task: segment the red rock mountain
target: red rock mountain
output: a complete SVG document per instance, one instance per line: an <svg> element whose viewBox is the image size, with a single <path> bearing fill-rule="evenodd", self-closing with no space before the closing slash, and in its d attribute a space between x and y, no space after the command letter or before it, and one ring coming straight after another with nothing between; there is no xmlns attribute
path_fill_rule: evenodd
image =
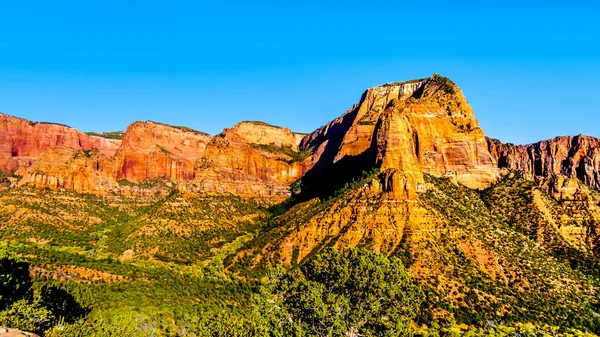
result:
<svg viewBox="0 0 600 337"><path fill-rule="evenodd" d="M471 109L459 88L449 80L437 74L430 78L402 83L394 83L368 89L362 96L361 101L342 116L304 138L301 144L302 149L315 148L315 166L303 179L307 190L323 187L322 179L331 180L340 177L339 185L344 183L352 176L359 176L360 172L378 166L391 177L384 184L400 195L414 195L422 183L422 173L446 177L473 188L484 188L498 179L499 173L496 163L489 153L485 137Z"/></svg>
<svg viewBox="0 0 600 337"><path fill-rule="evenodd" d="M130 125L125 132L122 140L112 140L85 134L66 126L46 123L36 123L2 114L3 128L0 137L3 147L2 170L23 176L19 184L31 184L39 188L70 189L80 192L100 194L109 192L130 193L144 193L138 183L157 178L174 182L176 187L184 192L201 193L231 193L246 197L284 197L288 195L290 184L301 176L312 164L311 155L298 153L299 136L288 129L257 123L243 122L215 137L186 127L172 126L154 122L136 122Z"/></svg>
<svg viewBox="0 0 600 337"><path fill-rule="evenodd" d="M88 135L68 126L58 124L33 122L23 119L3 114L0 114L0 170L6 172L15 172L18 168L29 166L38 157L43 153L54 147L61 146L77 150L89 150L93 148L97 149L104 154L108 156L114 155L121 142L118 140L107 139Z"/></svg>
<svg viewBox="0 0 600 337"><path fill-rule="evenodd" d="M153 122L142 122L138 121L130 125L125 132L122 144L115 156L115 174L117 180L125 179L134 181L151 179L161 177L176 181L194 180L194 167L197 160L203 157L207 144L212 140L210 135L187 128L171 126Z"/></svg>
<svg viewBox="0 0 600 337"><path fill-rule="evenodd" d="M515 146L487 140L461 90L447 78L436 75L425 79L387 84L369 89L364 92L359 102L341 116L308 135L297 134L288 129L257 122L242 122L216 136L190 129L153 122L135 122L127 128L122 141L87 135L67 126L35 122L0 114L0 170L23 176L19 184L31 183L38 187L65 188L81 192L101 194L111 191L130 193L145 186L142 182L159 178L169 182L184 193L230 193L247 197L285 197L296 180L303 179L293 188L305 198L328 195L365 171L379 167L386 178L376 184L392 198L412 200L417 192L424 189L423 173L446 177L472 188L485 188L499 178L501 168L524 171L532 177L548 178L541 182L558 198L573 198L582 184L600 190L600 145L598 139L584 136L564 137L523 146Z"/></svg>
<svg viewBox="0 0 600 337"><path fill-rule="evenodd" d="M558 137L531 144L516 146L512 144L504 144L494 139L488 139L488 145L491 153L500 168L522 171L531 177L536 178L543 184L547 185L548 190L558 199L572 199L578 197L578 193L583 192L581 188L582 184L593 189L600 190L600 139L583 135L578 135L573 137L567 136Z"/></svg>

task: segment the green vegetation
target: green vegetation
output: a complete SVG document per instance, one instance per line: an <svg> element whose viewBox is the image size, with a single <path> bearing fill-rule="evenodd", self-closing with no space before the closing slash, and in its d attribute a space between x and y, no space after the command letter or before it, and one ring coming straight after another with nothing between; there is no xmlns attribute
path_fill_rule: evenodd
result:
<svg viewBox="0 0 600 337"><path fill-rule="evenodd" d="M302 202L292 199L275 206L227 195L188 197L174 191L167 195L128 197L120 195L95 196L22 187L0 191L0 236L4 243L0 260L0 324L37 332L47 337L68 336L379 336L495 336L538 335L571 336L600 331L598 258L588 249L577 246L559 230L561 226L581 226L593 231L598 225L590 222L587 208L577 202L557 202L546 195L539 195L536 185L513 173L485 191L471 190L441 178L426 176L427 190L419 195L418 205L426 222L405 227L403 242L386 256L360 248L337 251L329 248L340 239L333 234L302 260L294 249L291 269L273 268L281 259L280 244L304 225L351 204L370 208L384 201L355 202L373 197L364 186L381 174L378 170L367 171L326 197ZM164 184L161 180L136 183L136 187ZM537 205L541 199L548 210L543 212ZM369 247L369 241L360 241L360 246ZM570 220L560 220L565 213Z"/></svg>
<svg viewBox="0 0 600 337"><path fill-rule="evenodd" d="M79 305L69 293L57 287L42 286L34 292L33 283L29 274L29 263L23 261L6 250L8 246L3 246L0 251L0 326L11 327L42 334L51 327L60 323L72 323L86 315L89 311Z"/></svg>
<svg viewBox="0 0 600 337"><path fill-rule="evenodd" d="M185 132L189 132L199 135L211 136L209 134L204 132L193 129L186 126L180 126L172 125L164 123L152 121L147 121L156 124L165 126L181 130Z"/></svg>
<svg viewBox="0 0 600 337"><path fill-rule="evenodd" d="M11 183L11 180L18 181L23 177L20 176L15 174L3 172L0 172L0 186L9 187L10 187Z"/></svg>
<svg viewBox="0 0 600 337"><path fill-rule="evenodd" d="M427 79L428 78L423 78L421 79L416 79L400 82L396 82L386 83L380 86L386 87L389 86L399 86L405 84L415 83L423 81Z"/></svg>
<svg viewBox="0 0 600 337"><path fill-rule="evenodd" d="M158 144L156 144L156 146L160 151L168 156L170 156L172 153L162 146Z"/></svg>
<svg viewBox="0 0 600 337"><path fill-rule="evenodd" d="M29 122L31 126L34 126L38 124L53 125L69 128L72 128L68 125L59 123L51 122L37 122L31 121Z"/></svg>
<svg viewBox="0 0 600 337"><path fill-rule="evenodd" d="M417 315L423 294L417 285L413 283L400 260L396 258L389 259L383 255L357 248L339 250L328 249L297 269L292 270L275 286L276 292L280 293L282 310L287 310L291 322L296 322L298 331L305 331L307 335L326 336L396 336L406 334L412 319Z"/></svg>
<svg viewBox="0 0 600 337"><path fill-rule="evenodd" d="M253 148L271 153L278 154L289 157L291 158L284 161L290 164L303 161L314 153L314 148L310 148L305 150L301 150L298 152L294 151L291 147L287 146L278 146L271 144L250 144Z"/></svg>
<svg viewBox="0 0 600 337"><path fill-rule="evenodd" d="M130 181L126 179L122 179L118 181L118 184L122 186L127 186L132 187L137 185L135 183Z"/></svg>
<svg viewBox="0 0 600 337"><path fill-rule="evenodd" d="M532 184L517 176L509 177L488 189L481 192L456 185L445 179L426 176L427 182L434 186L421 196L420 204L438 219L431 228L420 228L418 234L426 233L433 236L416 246L408 246L398 251L408 266L418 262L420 267L437 272L433 275L422 277L416 276L419 280L427 299L423 309L423 323L431 321L441 312L447 325L449 317L459 323L478 326L483 322L532 322L539 326L548 325L589 330L598 332L600 328L597 312L598 302L595 292L598 286L598 269L575 267L567 257L560 255L566 251L555 249L550 241L542 240L534 233L539 233L533 223L542 224L536 207L522 199L532 192ZM543 232L550 238L559 235L554 228L546 227ZM588 256L579 262L595 264L598 259ZM571 255L576 250L567 250Z"/></svg>
<svg viewBox="0 0 600 337"><path fill-rule="evenodd" d="M274 125L261 121L243 121L239 123L247 123L251 124L264 126L271 127L275 128L282 129L282 127Z"/></svg>
<svg viewBox="0 0 600 337"><path fill-rule="evenodd" d="M455 94L456 92L456 86L449 78L441 76L438 74L434 74L431 78L427 83L427 85L431 86L435 86L439 88L438 90L440 90L446 93L451 94Z"/></svg>
<svg viewBox="0 0 600 337"><path fill-rule="evenodd" d="M108 139L122 140L124 135L124 131L117 131L115 132L104 132L100 133L94 132L85 132L87 135L105 138Z"/></svg>

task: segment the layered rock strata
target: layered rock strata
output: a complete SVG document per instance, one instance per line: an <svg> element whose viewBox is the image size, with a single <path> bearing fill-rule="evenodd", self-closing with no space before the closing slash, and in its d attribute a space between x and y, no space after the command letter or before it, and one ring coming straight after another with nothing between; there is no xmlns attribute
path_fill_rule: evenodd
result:
<svg viewBox="0 0 600 337"><path fill-rule="evenodd" d="M58 124L34 122L0 113L0 171L9 172L13 172L22 167L28 167L43 153L54 147L61 146L77 150L84 150L97 149L105 155L110 156L114 155L120 145L121 141L88 135L68 126Z"/></svg>
<svg viewBox="0 0 600 337"><path fill-rule="evenodd" d="M533 179L537 179L554 197L560 200L575 200L584 198L586 192L582 185L593 189L600 190L600 139L583 135L572 136L563 136L527 145L504 144L494 139L488 139L488 145L490 152L500 168L521 171Z"/></svg>
<svg viewBox="0 0 600 337"><path fill-rule="evenodd" d="M488 149L484 133L479 127L472 110L459 88L447 78L436 75L426 79L404 83L394 83L368 89L362 96L360 102L342 116L303 138L300 149L315 149L315 168L303 179L306 185L314 184L321 186L320 178L325 175L339 175L331 167L340 166L340 171L347 172L349 166L362 170L378 166L396 176L390 180L393 186L397 181L397 196L404 195L412 198L421 185L423 173L446 177L472 188L485 188L498 179L500 173Z"/></svg>

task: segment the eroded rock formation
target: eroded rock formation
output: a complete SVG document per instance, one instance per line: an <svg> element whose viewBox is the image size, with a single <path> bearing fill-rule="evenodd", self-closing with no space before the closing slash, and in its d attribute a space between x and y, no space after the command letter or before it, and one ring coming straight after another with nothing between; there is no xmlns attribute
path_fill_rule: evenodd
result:
<svg viewBox="0 0 600 337"><path fill-rule="evenodd" d="M366 90L358 103L341 116L308 135L294 133L289 129L258 122L242 122L214 137L192 129L153 122L135 122L127 128L122 141L87 135L69 127L47 123L38 123L0 114L0 170L23 175L22 182L42 187L74 189L79 192L101 193L124 190L123 183L134 186L143 180L160 179L174 182L180 190L193 193L231 193L242 196L287 196L293 183L302 177L300 194L306 198L329 196L348 182L377 167L382 170L381 181L375 185L390 198L400 200L413 200L417 192L424 189L423 173L446 177L472 188L485 188L500 177L500 169L520 170L533 177L544 178L539 182L558 199L580 199L586 196L581 184L600 190L600 140L585 136L563 137L524 146L515 146L486 139L470 107L460 89L446 78L434 74L431 78L399 83L391 83Z"/></svg>
<svg viewBox="0 0 600 337"><path fill-rule="evenodd" d="M102 147L102 142L82 143L86 147L76 146L68 142L54 142L39 148L38 152L28 151L27 161L20 157L21 166L14 172L22 177L20 184L31 184L39 188L68 189L79 192L101 194L111 192L127 194L143 194L149 191L142 191L140 183L149 180L161 179L173 182L173 186L183 192L198 193L230 193L246 197L284 197L289 195L289 185L303 175L312 164L310 153L298 154L299 136L288 129L257 123L241 123L215 137L184 127L172 126L154 122L141 122L137 121L128 127L117 151L108 151ZM82 139L87 139L85 134L73 133ZM18 128L6 134L19 134ZM257 132L252 132L251 125L257 125ZM71 133L75 129L60 127Z"/></svg>
<svg viewBox="0 0 600 337"><path fill-rule="evenodd" d="M43 153L54 147L62 146L76 150L89 150L94 148L108 156L114 155L121 142L119 140L107 139L100 137L90 136L75 129L64 125L48 123L33 122L23 119L3 114L0 114L0 171L9 172L15 172L18 168L29 166Z"/></svg>
<svg viewBox="0 0 600 337"><path fill-rule="evenodd" d="M252 121L243 121L245 122L240 122L230 129L224 129L223 134L229 138L234 139L236 138L246 143L252 144L271 145L278 147L288 147L295 151L298 151L298 145L302 139L303 135L292 132L289 128L285 128L271 125L262 122Z"/></svg>
<svg viewBox="0 0 600 337"><path fill-rule="evenodd" d="M600 139L583 135L572 136L563 136L527 145L504 144L494 139L487 139L490 152L500 168L521 171L540 182L554 197L560 200L575 200L584 198L586 193L582 185L593 189L600 190Z"/></svg>
<svg viewBox="0 0 600 337"><path fill-rule="evenodd" d="M178 181L193 180L195 163L198 159L202 158L207 145L212 137L208 134L183 127L176 127L154 122L138 122L129 125L125 133L122 144L115 156L115 172L117 180L125 179L134 181L151 179L161 177L171 180Z"/></svg>
<svg viewBox="0 0 600 337"><path fill-rule="evenodd" d="M396 177L391 180L401 182L407 186L397 186L396 190L408 188L409 190L396 192L397 196L404 195L412 198L422 181L422 173L448 177L471 188L485 188L498 179L499 171L488 150L485 136L463 94L456 85L446 78L436 75L426 79L404 83L394 83L369 89L363 95L360 102L342 116L304 138L300 149L316 148L315 168L304 179L306 185L315 184L320 187L323 176L342 176L339 172L348 172L349 167L360 171L381 165L381 170L395 172Z"/></svg>

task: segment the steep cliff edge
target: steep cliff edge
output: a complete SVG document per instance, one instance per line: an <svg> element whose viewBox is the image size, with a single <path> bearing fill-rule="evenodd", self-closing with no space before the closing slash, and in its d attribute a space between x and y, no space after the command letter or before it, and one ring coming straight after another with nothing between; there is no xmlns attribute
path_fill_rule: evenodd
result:
<svg viewBox="0 0 600 337"><path fill-rule="evenodd" d="M30 166L41 154L54 147L62 146L76 150L84 150L97 149L105 155L110 156L114 155L121 142L120 140L110 139L88 135L68 126L50 123L34 122L0 113L0 171L9 172L13 172L22 167Z"/></svg>
<svg viewBox="0 0 600 337"><path fill-rule="evenodd" d="M41 154L38 158L30 167L25 168L21 168L15 172L23 177L19 183L21 186L28 183L37 188L48 188L52 190L66 189L75 191L79 193L88 193L97 194L103 192L116 190L118 185L113 176L111 169L113 165L113 161L98 150L97 149L87 150L77 150L70 148L61 146L52 148Z"/></svg>
<svg viewBox="0 0 600 337"><path fill-rule="evenodd" d="M236 138L243 142L251 144L270 145L281 147L289 147L294 151L298 151L298 146L302 138L287 128L271 125L263 122L253 121L245 121L240 122L230 129L224 129L223 134L230 138Z"/></svg>
<svg viewBox="0 0 600 337"><path fill-rule="evenodd" d="M102 151L94 149L82 149L70 143L53 143L40 149L46 149L38 153L31 152L30 161L15 172L23 178L20 185L29 183L39 188L68 189L86 193L103 194L111 192L127 194L143 194L157 192L154 183L144 183L150 180L161 180L173 182L172 186L185 193L223 194L228 193L246 197L275 197L280 199L289 195L290 184L304 174L312 165L311 152L298 152L299 136L288 129L259 123L241 123L215 137L186 127L168 125L150 121L144 122L138 121L128 127L117 151ZM82 139L90 136L78 133ZM158 191L165 194L169 191Z"/></svg>
<svg viewBox="0 0 600 337"><path fill-rule="evenodd" d="M581 199L587 193L583 185L593 189L600 190L600 139L583 135L572 136L563 136L526 145L504 144L497 140L489 138L487 139L490 152L500 168L521 171L540 182L556 199Z"/></svg>
<svg viewBox="0 0 600 337"><path fill-rule="evenodd" d="M315 166L303 179L303 190L310 196L322 196L328 194L364 171L381 165L382 171L395 171L397 175L403 175L409 186L397 186L401 189L408 188L412 190L399 193L413 196L424 173L446 177L472 188L485 188L498 179L499 171L489 152L484 134L475 118L472 110L459 88L447 78L435 74L429 78L401 83L394 83L368 89L362 96L360 102L340 117L305 137L300 144L301 149L315 149ZM328 182L322 181L325 177Z"/></svg>
<svg viewBox="0 0 600 337"><path fill-rule="evenodd" d="M151 179L161 177L176 181L193 180L195 163L199 159L203 157L207 144L212 139L210 135L184 127L177 127L149 121L145 122L138 121L128 127L123 138L123 142L115 156L115 174L117 180L125 179L134 181Z"/></svg>

